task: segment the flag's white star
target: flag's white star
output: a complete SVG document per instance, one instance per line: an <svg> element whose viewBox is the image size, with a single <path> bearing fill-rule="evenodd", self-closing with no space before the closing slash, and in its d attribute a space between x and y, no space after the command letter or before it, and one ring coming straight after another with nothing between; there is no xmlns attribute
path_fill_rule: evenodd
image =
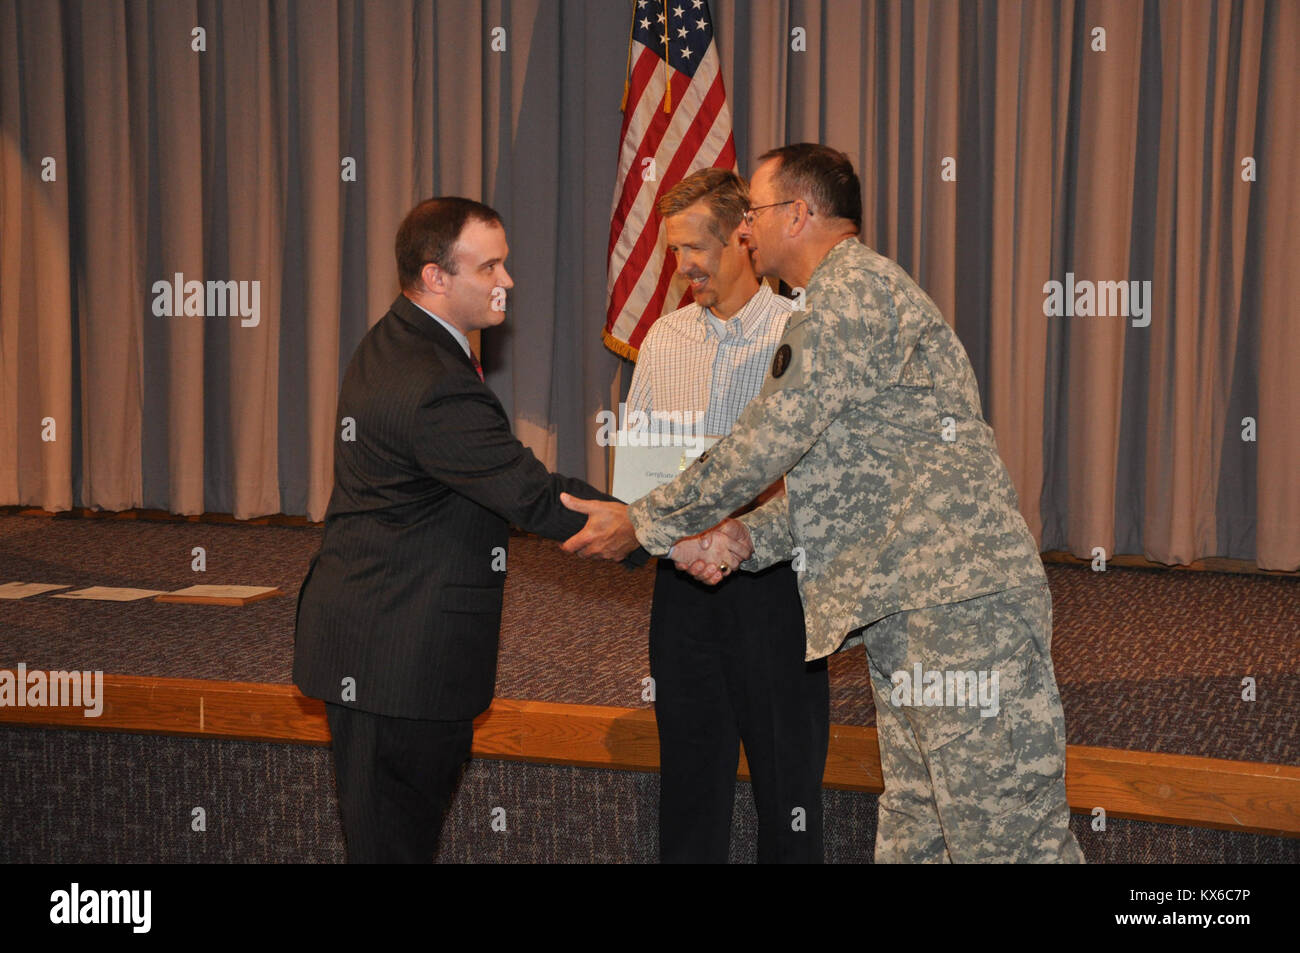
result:
<svg viewBox="0 0 1300 953"><path fill-rule="evenodd" d="M648 18L644 18L640 21L640 25L644 30L649 30L651 24Z"/></svg>
<svg viewBox="0 0 1300 953"><path fill-rule="evenodd" d="M638 8L642 9L647 5L647 0L638 0Z"/></svg>
<svg viewBox="0 0 1300 953"><path fill-rule="evenodd" d="M683 27L678 29L678 33L679 37L683 38L687 37L688 33L687 28Z"/></svg>
<svg viewBox="0 0 1300 953"><path fill-rule="evenodd" d="M702 20L697 20L697 29L701 31L705 30L706 26L707 26L706 21Z"/></svg>
<svg viewBox="0 0 1300 953"><path fill-rule="evenodd" d="M679 18L683 17L684 13L683 8L679 5L673 9L674 15Z"/></svg>
<svg viewBox="0 0 1300 953"><path fill-rule="evenodd" d="M684 58L689 60L692 54L691 48L686 47L681 54Z"/></svg>
<svg viewBox="0 0 1300 953"><path fill-rule="evenodd" d="M692 0L693 8L699 10L703 3L703 0Z"/></svg>
<svg viewBox="0 0 1300 953"><path fill-rule="evenodd" d="M664 14L660 13L657 18L659 23L666 23L666 18Z"/></svg>

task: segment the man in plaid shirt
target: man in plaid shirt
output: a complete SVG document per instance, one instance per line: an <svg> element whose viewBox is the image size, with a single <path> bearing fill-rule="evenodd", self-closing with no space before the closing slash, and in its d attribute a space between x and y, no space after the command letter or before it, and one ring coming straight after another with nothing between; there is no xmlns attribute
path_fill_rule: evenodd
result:
<svg viewBox="0 0 1300 953"><path fill-rule="evenodd" d="M820 862L823 858L821 783L828 745L828 685L825 659L805 663L804 615L791 563L785 562L756 573L734 573L716 588L699 583L661 558L653 598L649 644L661 754L660 846L662 862L727 862L739 743L743 740L759 821L759 862ZM696 434L725 436L748 402L759 393L793 305L758 280L738 229L750 200L745 182L729 170L709 168L690 175L662 197L658 206L680 274L690 281L695 302L657 320L642 342L628 400L628 411L697 421ZM780 480L760 500L785 491Z"/></svg>

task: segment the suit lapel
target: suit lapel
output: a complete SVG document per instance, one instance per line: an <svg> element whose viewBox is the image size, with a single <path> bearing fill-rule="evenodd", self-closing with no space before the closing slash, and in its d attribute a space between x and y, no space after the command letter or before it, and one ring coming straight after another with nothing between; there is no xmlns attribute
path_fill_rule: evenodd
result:
<svg viewBox="0 0 1300 953"><path fill-rule="evenodd" d="M473 362L455 338L436 321L413 303L403 294L399 294L390 309L394 314L421 334L440 345L443 349L453 354L472 374L477 381L479 376Z"/></svg>

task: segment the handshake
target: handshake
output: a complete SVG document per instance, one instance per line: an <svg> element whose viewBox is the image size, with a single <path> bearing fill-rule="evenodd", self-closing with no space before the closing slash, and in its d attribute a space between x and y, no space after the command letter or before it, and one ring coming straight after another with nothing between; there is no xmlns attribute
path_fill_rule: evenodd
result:
<svg viewBox="0 0 1300 953"><path fill-rule="evenodd" d="M747 528L737 520L729 518L706 531L677 541L672 550L672 558L677 569L689 572L695 579L713 586L738 568L754 551ZM584 529L561 544L564 551L582 556L620 560L639 545L635 532L627 515L627 504L616 502L582 499L563 492L560 500L567 508L588 515Z"/></svg>

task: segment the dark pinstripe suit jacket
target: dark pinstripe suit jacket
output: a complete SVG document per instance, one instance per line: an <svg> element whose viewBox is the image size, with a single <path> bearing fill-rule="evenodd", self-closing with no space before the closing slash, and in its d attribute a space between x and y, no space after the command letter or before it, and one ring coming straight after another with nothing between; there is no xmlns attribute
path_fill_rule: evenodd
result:
<svg viewBox="0 0 1300 953"><path fill-rule="evenodd" d="M501 571L510 523L548 538L565 539L582 528L587 517L567 509L558 501L561 490L580 497L611 499L582 481L550 473L513 434L504 410L453 336L401 294L385 316L362 338L345 373L338 404L339 431L335 439L335 477L321 551L313 560L300 593L295 636L294 681L305 695L383 715L425 719L469 719L487 709L493 694L505 573ZM343 441L345 418L355 420L355 440ZM353 679L355 701L344 699L345 679Z"/></svg>

